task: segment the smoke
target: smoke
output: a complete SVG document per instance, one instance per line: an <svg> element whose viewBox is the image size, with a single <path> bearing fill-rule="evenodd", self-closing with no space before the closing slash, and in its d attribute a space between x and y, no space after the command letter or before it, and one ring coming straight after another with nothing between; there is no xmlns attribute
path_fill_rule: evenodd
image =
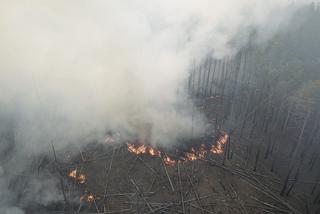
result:
<svg viewBox="0 0 320 214"><path fill-rule="evenodd" d="M207 55L218 58L233 54L249 42L255 32L254 42L262 43L268 40L289 21L291 14L305 1L273 0L268 1L256 0L228 0L222 1L202 0L198 1L140 0L136 1L126 0L113 1L109 0L87 1L83 0L55 1L31 0L27 2L16 0L0 0L0 7L0 130L0 153L8 155L1 162L1 173L22 172L28 164L25 160L32 155L48 150L51 141L59 150L72 143L84 144L94 139L102 140L107 130L115 130L121 133L134 134L138 133L141 125L146 124L152 126L152 143L171 144L177 138L189 136L192 125L195 136L202 133L206 126L205 118L194 109L192 102L185 96L184 85L192 59L199 62ZM4 200L6 195L15 195L7 187L13 176L1 176L0 183L1 190L0 209L5 213L23 213L21 209L15 207L14 196Z"/></svg>

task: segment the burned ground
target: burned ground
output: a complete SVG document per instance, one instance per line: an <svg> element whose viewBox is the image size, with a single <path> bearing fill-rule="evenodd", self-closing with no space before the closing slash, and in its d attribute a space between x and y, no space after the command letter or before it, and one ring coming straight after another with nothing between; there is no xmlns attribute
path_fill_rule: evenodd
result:
<svg viewBox="0 0 320 214"><path fill-rule="evenodd" d="M70 210L86 213L90 212L99 213L217 213L265 213L269 212L298 213L299 203L291 203L300 200L293 195L288 200L279 197L277 191L281 185L275 175L244 169L245 161L236 155L231 159L226 160L223 166L223 155L208 154L205 159L178 163L173 166L165 165L160 158L143 155L138 156L128 152L127 147L123 145L103 149L99 149L95 146L90 146L90 150L81 152L84 154L73 161L79 163L69 169L77 168L79 172L85 174L87 178L84 184L75 183L73 179L69 179L66 189L78 189L79 198L89 194L95 196L93 201L83 199L77 203L70 204ZM93 148L95 152L89 151Z"/></svg>

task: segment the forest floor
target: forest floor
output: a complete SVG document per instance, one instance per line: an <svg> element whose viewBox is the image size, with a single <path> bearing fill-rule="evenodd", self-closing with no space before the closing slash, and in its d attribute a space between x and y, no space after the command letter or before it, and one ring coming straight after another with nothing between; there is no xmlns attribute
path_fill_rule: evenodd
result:
<svg viewBox="0 0 320 214"><path fill-rule="evenodd" d="M58 213L98 213L102 214L113 213L216 213L226 214L275 213L305 213L306 199L303 195L303 190L292 191L290 195L285 197L279 196L283 185L283 180L278 175L271 172L269 162L260 161L255 171L253 165L254 161L246 157L248 142L233 133L232 144L221 154L215 154L209 153L204 157L193 161L181 162L171 165L166 165L161 157L154 157L144 154L137 155L129 152L126 144L91 143L80 151L66 151L67 161L63 161L58 164L58 176L63 178L62 182L64 199L59 203L45 209ZM213 108L206 104L199 107L206 113L209 123L215 124L218 113L223 110L217 108ZM70 177L70 173L76 169L75 177ZM78 177L82 175L86 178L82 180ZM224 129L220 125L218 129Z"/></svg>
<svg viewBox="0 0 320 214"><path fill-rule="evenodd" d="M300 213L302 201L295 193L286 198L280 197L279 192L282 185L276 175L270 173L269 170L256 172L244 168L245 162L236 154L223 165L223 155L210 154L205 159L179 163L172 166L163 164L160 158L143 155L136 156L128 151L126 146L116 146L111 149L101 145L91 145L89 150L85 151L74 160L75 165L68 170L77 169L78 173L86 175L86 182L82 184L76 183L73 179L69 179L69 184L75 187L68 190L76 190L82 199L77 203L71 203L69 209L75 212L92 213ZM93 196L92 200L88 199L89 194Z"/></svg>

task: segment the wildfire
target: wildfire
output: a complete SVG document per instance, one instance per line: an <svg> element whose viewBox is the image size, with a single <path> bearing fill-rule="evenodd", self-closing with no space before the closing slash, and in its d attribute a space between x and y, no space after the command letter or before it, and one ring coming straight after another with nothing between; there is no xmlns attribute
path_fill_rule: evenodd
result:
<svg viewBox="0 0 320 214"><path fill-rule="evenodd" d="M86 194L80 197L80 201L82 201L93 202L95 199L94 195L91 193L86 193Z"/></svg>
<svg viewBox="0 0 320 214"><path fill-rule="evenodd" d="M75 170L77 169L73 170L70 172L69 172L68 176L72 178L76 178L76 174L77 170Z"/></svg>
<svg viewBox="0 0 320 214"><path fill-rule="evenodd" d="M90 193L87 197L87 201L90 202L94 201L94 196L91 194Z"/></svg>
<svg viewBox="0 0 320 214"><path fill-rule="evenodd" d="M201 144L201 146L197 152L197 154L200 158L204 158L206 154L207 153L206 148L204 144Z"/></svg>
<svg viewBox="0 0 320 214"><path fill-rule="evenodd" d="M135 155L144 154L148 154L152 156L156 156L159 157L161 156L161 152L156 149L151 147L152 146L148 146L141 144L137 145L131 144L127 142L128 150L132 153L137 154Z"/></svg>
<svg viewBox="0 0 320 214"><path fill-rule="evenodd" d="M85 184L86 180L87 179L85 174L81 173L78 172L77 169L75 169L71 171L68 174L68 176L74 179L80 184ZM91 203L92 202L96 199L95 198L93 194L88 192L86 189L84 195L80 197L80 201L86 201Z"/></svg>
<svg viewBox="0 0 320 214"><path fill-rule="evenodd" d="M173 166L177 163L181 161L194 161L200 159L204 159L207 153L221 154L224 150L224 146L228 141L229 135L226 133L221 134L216 143L212 145L204 144L198 145L193 147L189 150L180 151L179 148L175 150L174 154L170 155L165 152L152 147L147 145L139 144L130 144L129 142L125 143L127 144L128 151L136 155L146 154L155 157L160 157L167 166ZM87 178L85 174L81 173L76 169L69 171L68 176L78 182L78 184L82 184L86 185ZM86 190L85 189L84 195L80 196L80 201L85 201L89 203L95 203L96 198L93 194Z"/></svg>
<svg viewBox="0 0 320 214"><path fill-rule="evenodd" d="M184 153L186 157L183 158L186 160L191 160L189 161L197 160L198 159L196 154L195 153L191 153L188 152Z"/></svg>
<svg viewBox="0 0 320 214"><path fill-rule="evenodd" d="M212 145L211 150L210 150L212 153L219 154L223 153L223 145L227 143L228 139L228 137L229 137L227 133L225 133L221 136L220 137L215 145Z"/></svg>
<svg viewBox="0 0 320 214"><path fill-rule="evenodd" d="M70 171L68 175L70 177L76 180L80 183L82 184L86 182L86 175L82 174L83 173L79 173L78 174L77 169L73 169L75 170Z"/></svg>
<svg viewBox="0 0 320 214"><path fill-rule="evenodd" d="M216 154L220 154L223 153L223 148L226 143L227 143L228 139L228 135L227 133L223 133L219 138L216 143L216 144L209 146L204 145L206 144L201 144L200 146L196 147L192 147L190 151L180 152L182 151L176 150L176 155L180 157L177 160L162 152L150 146L145 145L141 144L131 144L127 142L128 151L137 155L144 154L146 154L152 156L161 157L166 165L168 165L172 166L176 164L178 160L186 161L192 161L200 159L204 159L206 154L209 152Z"/></svg>
<svg viewBox="0 0 320 214"><path fill-rule="evenodd" d="M83 183L82 184L86 182L86 176L84 174L80 174L78 177L78 179L79 183Z"/></svg>
<svg viewBox="0 0 320 214"><path fill-rule="evenodd" d="M164 163L167 165L168 165L172 166L176 164L176 161L171 158L167 155L164 155L163 158Z"/></svg>

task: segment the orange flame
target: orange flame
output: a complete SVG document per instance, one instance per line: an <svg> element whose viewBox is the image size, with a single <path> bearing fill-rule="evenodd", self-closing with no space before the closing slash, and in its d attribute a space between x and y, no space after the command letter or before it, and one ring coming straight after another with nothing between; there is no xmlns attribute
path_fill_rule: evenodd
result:
<svg viewBox="0 0 320 214"><path fill-rule="evenodd" d="M176 161L172 159L167 155L164 155L163 158L164 163L167 165L168 165L172 166L176 164Z"/></svg>
<svg viewBox="0 0 320 214"><path fill-rule="evenodd" d="M149 147L149 154L152 156L156 156L160 157L161 156L161 152L153 148Z"/></svg>
<svg viewBox="0 0 320 214"><path fill-rule="evenodd" d="M185 154L184 152L185 158L183 159L191 161L199 159L197 157L197 156L196 152L194 148L191 149L192 153L186 152Z"/></svg>
<svg viewBox="0 0 320 214"><path fill-rule="evenodd" d="M87 201L90 202L91 202L95 200L93 195L91 194L90 193L87 197Z"/></svg>
<svg viewBox="0 0 320 214"><path fill-rule="evenodd" d="M204 159L207 153L211 152L215 154L219 154L223 153L223 146L227 143L228 139L228 135L227 133L223 133L215 144L208 148L207 148L205 144L201 144L197 149L191 147L191 151L185 152L180 152L176 149L176 153L180 154L180 160L187 161L192 161L200 159ZM137 155L143 154L147 154L151 156L162 157L165 164L168 165L174 165L178 162L175 160L167 154L163 154L158 150L150 146L145 145L141 144L131 144L127 142L128 151Z"/></svg>
<svg viewBox="0 0 320 214"><path fill-rule="evenodd" d="M211 150L210 150L212 153L219 154L223 153L223 148L224 144L226 144L228 140L228 134L226 133L224 133L219 139L215 145L212 145Z"/></svg>
<svg viewBox="0 0 320 214"><path fill-rule="evenodd" d="M152 156L156 156L159 157L161 156L161 152L156 149L151 147L152 146L148 146L141 144L136 146L133 144L127 143L128 149L131 153L133 153L137 155L142 154L148 154Z"/></svg>
<svg viewBox="0 0 320 214"><path fill-rule="evenodd" d="M185 152L183 155L186 157L182 158L187 161L192 161L200 159L204 159L207 152L206 148L204 144L201 144L201 145L198 149L197 151L195 148L191 148L191 152Z"/></svg>
<svg viewBox="0 0 320 214"><path fill-rule="evenodd" d="M68 175L68 176L72 178L76 178L77 170L76 169L71 171L70 171Z"/></svg>
<svg viewBox="0 0 320 214"><path fill-rule="evenodd" d="M197 152L198 157L202 158L203 159L204 159L207 152L204 144L201 144L201 146Z"/></svg>
<svg viewBox="0 0 320 214"><path fill-rule="evenodd" d="M86 194L80 197L80 201L82 201L93 202L95 199L94 195L91 193L86 193Z"/></svg>
<svg viewBox="0 0 320 214"><path fill-rule="evenodd" d="M127 143L128 147L128 150L132 153L134 153L138 155L138 154L142 154L146 153L146 147L145 145L141 145L136 147L132 144Z"/></svg>
<svg viewBox="0 0 320 214"><path fill-rule="evenodd" d="M68 176L78 181L79 183L84 184L86 181L86 175L81 173L80 174L76 171L78 170L76 169L73 170L68 173Z"/></svg>
<svg viewBox="0 0 320 214"><path fill-rule="evenodd" d="M84 174L80 174L78 177L79 184L80 183L82 184L86 182L86 176Z"/></svg>

